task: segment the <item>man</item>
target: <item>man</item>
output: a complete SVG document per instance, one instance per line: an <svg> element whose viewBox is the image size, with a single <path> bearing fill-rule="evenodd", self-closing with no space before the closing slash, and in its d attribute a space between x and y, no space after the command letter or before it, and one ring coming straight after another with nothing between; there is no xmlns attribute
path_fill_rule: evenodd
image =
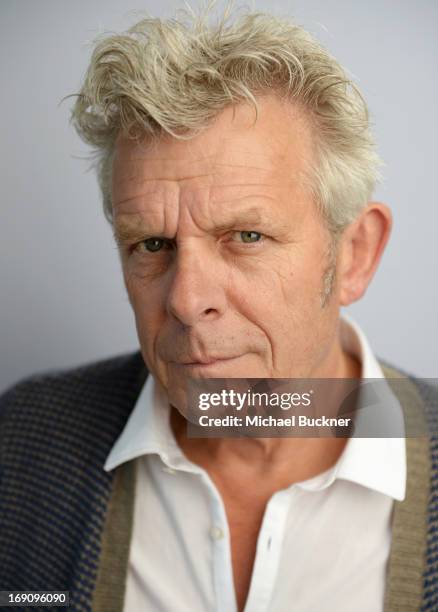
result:
<svg viewBox="0 0 438 612"><path fill-rule="evenodd" d="M211 378L306 379L404 378L403 392L393 385L399 415L434 422L436 398L432 388L377 360L359 326L339 311L363 296L375 272L390 234L392 214L386 205L371 201L379 160L373 148L365 104L337 62L302 28L271 16L247 13L230 24L208 25L202 17L192 23L145 19L125 34L107 36L97 44L73 113L73 122L84 139L98 149L98 174L107 217L113 226L128 294L135 316L141 351L77 369L28 379L9 391L1 400L0 531L0 587L4 590L67 590L72 610L176 611L407 610L434 609L436 560L433 551L434 498L430 494L436 473L429 473L437 452L427 438L249 437L194 438L187 435L185 412L187 383Z"/></svg>

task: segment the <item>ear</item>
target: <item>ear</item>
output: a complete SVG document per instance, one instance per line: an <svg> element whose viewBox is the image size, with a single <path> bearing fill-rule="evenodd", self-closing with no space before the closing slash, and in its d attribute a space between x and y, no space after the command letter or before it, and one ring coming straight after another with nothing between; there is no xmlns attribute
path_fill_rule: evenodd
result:
<svg viewBox="0 0 438 612"><path fill-rule="evenodd" d="M350 224L343 233L338 253L339 289L339 297L340 305L347 306L361 298L365 292L377 268L391 232L392 226L392 215L389 207L382 203L376 202L371 202L361 212L355 221Z"/></svg>

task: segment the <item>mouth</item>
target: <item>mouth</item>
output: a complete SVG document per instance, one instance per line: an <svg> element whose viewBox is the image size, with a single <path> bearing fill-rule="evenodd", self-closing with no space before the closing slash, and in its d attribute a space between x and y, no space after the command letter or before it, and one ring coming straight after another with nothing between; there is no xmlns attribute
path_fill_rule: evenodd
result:
<svg viewBox="0 0 438 612"><path fill-rule="evenodd" d="M235 360L241 356L236 356L234 357L207 357L201 360L195 361L178 362L174 362L176 366L180 367L187 371L204 371L216 368L230 363Z"/></svg>

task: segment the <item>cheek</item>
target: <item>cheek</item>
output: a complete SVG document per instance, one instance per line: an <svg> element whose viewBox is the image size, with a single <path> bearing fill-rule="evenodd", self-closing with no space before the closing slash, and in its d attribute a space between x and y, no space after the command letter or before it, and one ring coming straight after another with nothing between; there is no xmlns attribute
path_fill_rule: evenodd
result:
<svg viewBox="0 0 438 612"><path fill-rule="evenodd" d="M321 300L323 267L320 257L312 257L305 253L294 252L277 259L268 266L260 265L259 270L252 280L246 278L242 284L245 289L239 293L243 298L240 304L240 311L259 325L270 339L272 343L290 344L291 333L297 339L302 337L302 343L306 344L305 339L312 337L323 314L321 308ZM246 296L252 293L253 298L248 300Z"/></svg>
<svg viewBox="0 0 438 612"><path fill-rule="evenodd" d="M124 274L125 285L129 298L130 303L134 313L138 335L142 348L147 349L149 354L152 345L157 334L164 321L164 312L162 306L161 292L157 287L153 287L143 279L134 275Z"/></svg>
<svg viewBox="0 0 438 612"><path fill-rule="evenodd" d="M322 268L321 261L317 258L313 257L303 250L296 248L291 252L287 252L267 261L260 261L257 269L252 271L251 275L241 278L241 285L245 288L239 292L244 295L251 295L253 299L253 305L262 304L267 311L281 318L288 315L293 315L302 310L319 304L320 293L322 284Z"/></svg>

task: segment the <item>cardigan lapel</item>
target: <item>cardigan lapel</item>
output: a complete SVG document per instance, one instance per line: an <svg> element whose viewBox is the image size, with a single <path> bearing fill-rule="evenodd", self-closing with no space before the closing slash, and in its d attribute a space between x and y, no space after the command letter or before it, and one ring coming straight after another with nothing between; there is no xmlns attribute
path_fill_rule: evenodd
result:
<svg viewBox="0 0 438 612"><path fill-rule="evenodd" d="M426 560L427 530L427 519L430 484L430 465L429 438L425 436L406 437L407 477L406 498L402 501L394 501L391 543L391 549L388 568L385 597L384 612L416 612L420 610L423 602L423 585ZM384 374L402 406L407 433L417 431L427 432L423 402L413 382L397 370L381 363ZM397 384L397 379L403 378L403 384Z"/></svg>
<svg viewBox="0 0 438 612"><path fill-rule="evenodd" d="M132 534L135 493L135 486L137 471L135 459L116 466L110 499L108 505L101 543L101 552L99 566L93 598L92 608L93 612L123 612L130 546Z"/></svg>

